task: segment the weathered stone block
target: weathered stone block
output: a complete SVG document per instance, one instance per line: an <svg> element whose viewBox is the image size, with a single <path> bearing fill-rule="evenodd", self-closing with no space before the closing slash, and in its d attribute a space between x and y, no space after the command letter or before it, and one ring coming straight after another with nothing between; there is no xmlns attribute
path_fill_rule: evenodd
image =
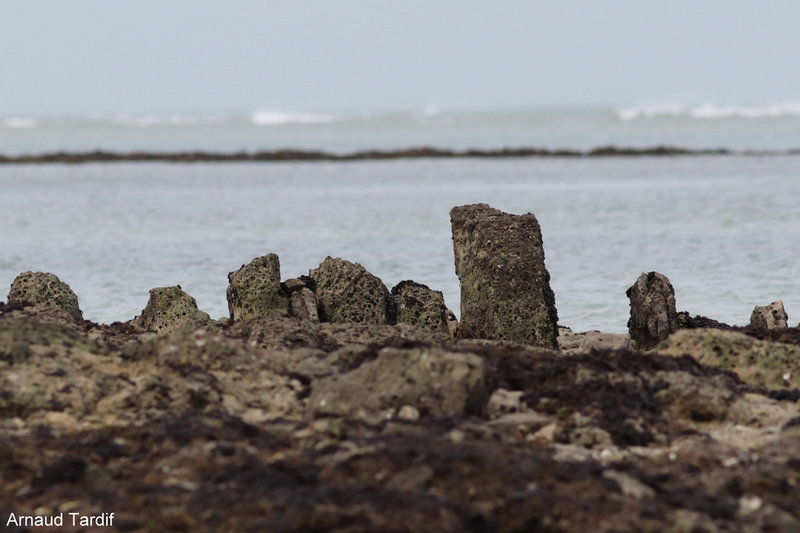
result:
<svg viewBox="0 0 800 533"><path fill-rule="evenodd" d="M392 290L391 293L395 301L397 312L397 323L405 323L444 333L449 333L448 324L448 311L445 305L442 292L433 290L427 286L410 280L400 281Z"/></svg>
<svg viewBox="0 0 800 533"><path fill-rule="evenodd" d="M317 269L312 269L309 274L316 284L316 295L319 306L319 319L324 322L361 322L377 324L394 322L394 302L389 292L381 280L367 271L362 265L338 258L327 257Z"/></svg>
<svg viewBox="0 0 800 533"><path fill-rule="evenodd" d="M630 300L631 314L628 323L630 337L636 343L636 347L643 350L651 348L679 329L679 325L674 290L668 278L657 272L649 272L640 276L633 285L625 292Z"/></svg>
<svg viewBox="0 0 800 533"><path fill-rule="evenodd" d="M767 306L756 306L751 314L750 323L750 327L754 329L765 330L770 330L788 328L788 316L786 312L782 301L776 301Z"/></svg>
<svg viewBox="0 0 800 533"><path fill-rule="evenodd" d="M142 313L132 321L135 325L145 330L160 333L170 333L185 328L202 326L211 320L208 314L198 309L195 299L183 291L180 286L151 288L148 302Z"/></svg>
<svg viewBox="0 0 800 533"><path fill-rule="evenodd" d="M254 259L248 264L243 266L238 270L228 274L229 284L226 293L231 320L235 321L258 317L286 316L288 312L288 300L281 289L279 257L275 254L268 255Z"/></svg>
<svg viewBox="0 0 800 533"><path fill-rule="evenodd" d="M77 319L82 319L82 313L80 309L77 296L66 283L62 282L56 275L49 273L27 271L20 274L13 280L7 299L8 304L24 303L36 306L59 309L66 311Z"/></svg>
<svg viewBox="0 0 800 533"><path fill-rule="evenodd" d="M455 256L455 268L461 284L461 313L459 329L461 338L480 338L512 341L540 346L557 347L557 314L554 294L550 287L550 277L545 265L545 258L540 227L534 214L516 215L504 213L485 204L454 207L450 212Z"/></svg>

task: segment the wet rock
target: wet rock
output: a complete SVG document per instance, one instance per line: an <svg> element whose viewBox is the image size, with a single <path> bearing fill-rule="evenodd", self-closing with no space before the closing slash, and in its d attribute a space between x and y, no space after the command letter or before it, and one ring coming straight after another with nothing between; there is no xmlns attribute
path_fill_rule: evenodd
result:
<svg viewBox="0 0 800 533"><path fill-rule="evenodd" d="M484 383L483 365L481 359L473 354L452 352L437 348L414 349L404 350L393 348L383 348L375 360L366 362L351 372L323 379L314 383L309 401L310 412L317 416L361 415L369 419L394 418L399 408L408 405L417 409L421 417L460 416L483 413L488 399Z"/></svg>
<svg viewBox="0 0 800 533"><path fill-rule="evenodd" d="M678 320L675 303L674 290L667 277L657 272L650 272L640 276L633 285L625 292L630 300L631 313L628 325L630 336L639 349L649 349L679 329Z"/></svg>
<svg viewBox="0 0 800 533"><path fill-rule="evenodd" d="M360 322L376 324L392 323L394 319L394 305L391 295L381 280L367 271L362 265L338 258L327 257L318 268L310 271L309 275L316 284L316 296L319 303L319 319L324 322Z"/></svg>
<svg viewBox="0 0 800 533"><path fill-rule="evenodd" d="M231 321L235 321L258 317L282 316L288 314L288 301L281 288L279 257L275 254L268 255L254 259L248 264L243 266L238 270L228 274L229 284L226 292Z"/></svg>
<svg viewBox="0 0 800 533"><path fill-rule="evenodd" d="M546 347L557 347L557 314L554 294L550 287L550 277L546 268L541 232L538 222L533 214L517 215L506 214L485 204L473 204L454 208L450 211L455 259L455 268L461 284L461 314L459 328L459 337L506 340Z"/></svg>
<svg viewBox="0 0 800 533"><path fill-rule="evenodd" d="M449 334L448 319L448 310L444 302L443 294L439 291L434 291L427 286L410 280L399 282L391 291L396 305L397 313L396 317L397 323L404 323Z"/></svg>
<svg viewBox="0 0 800 533"><path fill-rule="evenodd" d="M82 313L79 307L77 296L66 283L62 282L56 275L49 273L27 271L18 275L12 283L7 300L9 304L28 304L41 307L60 309L66 311L75 318L82 319Z"/></svg>
<svg viewBox="0 0 800 533"><path fill-rule="evenodd" d="M291 294L289 304L290 314L298 319L305 320L312 322L319 322L318 305L316 298L313 292L304 286L298 290L294 290Z"/></svg>
<svg viewBox="0 0 800 533"><path fill-rule="evenodd" d="M750 323L750 328L757 330L771 330L788 328L788 316L786 312L782 301L776 301L767 306L756 306L751 314Z"/></svg>
<svg viewBox="0 0 800 533"><path fill-rule="evenodd" d="M787 387L800 388L800 346L765 340L759 340L740 332L710 329L680 330L656 347L657 354L676 356L689 355L703 364L735 372L745 382L756 385L782 389Z"/></svg>
<svg viewBox="0 0 800 533"><path fill-rule="evenodd" d="M168 333L184 328L195 328L207 324L211 320L208 314L198 309L195 299L188 294L179 286L163 287L151 289L149 299L141 314L132 321L134 325L145 330L161 334Z"/></svg>

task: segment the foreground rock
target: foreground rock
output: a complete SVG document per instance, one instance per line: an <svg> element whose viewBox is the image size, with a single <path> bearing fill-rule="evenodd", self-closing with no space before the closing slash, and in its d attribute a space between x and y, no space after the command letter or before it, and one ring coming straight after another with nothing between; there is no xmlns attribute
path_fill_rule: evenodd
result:
<svg viewBox="0 0 800 533"><path fill-rule="evenodd" d="M151 288L148 302L142 313L133 320L133 324L147 331L158 333L168 333L185 328L196 328L208 323L211 319L208 314L198 309L195 299L183 291L180 286Z"/></svg>
<svg viewBox="0 0 800 533"><path fill-rule="evenodd" d="M411 407L422 416L451 416L480 415L484 412L487 399L484 383L483 363L479 357L473 354L456 353L438 349L420 349L404 350L393 348L384 348L377 355L375 360L363 363L359 368L343 375L336 375L321 380L314 384L308 407L314 415L333 416L351 415L376 420L395 418L404 406Z"/></svg>
<svg viewBox="0 0 800 533"><path fill-rule="evenodd" d="M640 276L633 285L625 292L630 300L631 313L628 324L630 337L639 349L649 349L679 329L679 325L673 288L667 277L657 272L650 272Z"/></svg>
<svg viewBox="0 0 800 533"><path fill-rule="evenodd" d="M286 315L288 311L288 301L281 288L279 257L275 254L268 255L254 259L248 265L244 265L238 270L228 274L229 284L226 292L231 321L235 321L264 316L269 317Z"/></svg>
<svg viewBox="0 0 800 533"><path fill-rule="evenodd" d="M450 213L455 257L455 268L461 284L461 311L459 333L462 338L478 338L504 340L555 348L557 344L557 315L554 295L549 283L550 277L545 267L541 231L537 220L533 214L518 216L504 213L485 204L475 204L452 208Z"/></svg>
<svg viewBox="0 0 800 533"><path fill-rule="evenodd" d="M12 283L8 297L8 304L25 304L64 310L80 320L82 316L77 296L66 283L62 282L55 274L29 271L19 274Z"/></svg>
<svg viewBox="0 0 800 533"><path fill-rule="evenodd" d="M378 324L394 322L394 304L390 294L381 280L367 271L362 265L338 258L327 257L319 267L310 271L309 275L316 284L316 296L319 303L319 317L322 322L360 322Z"/></svg>
<svg viewBox="0 0 800 533"><path fill-rule="evenodd" d="M800 329L763 332L763 340L739 335L713 345L706 330L678 331L654 352L599 348L572 354L504 341L466 339L451 343L447 334L405 324L316 323L291 317L260 317L155 335L126 324L96 325L58 309L0 304L0 521L6 525L11 515L93 514L115 512L114 530L130 531L482 531L643 532L729 531L797 531L800 527L800 421L798 383L744 382L749 359L763 355L765 368L797 359ZM701 363L700 348L710 356L729 348L740 362L728 369ZM680 336L699 335L691 344Z"/></svg>

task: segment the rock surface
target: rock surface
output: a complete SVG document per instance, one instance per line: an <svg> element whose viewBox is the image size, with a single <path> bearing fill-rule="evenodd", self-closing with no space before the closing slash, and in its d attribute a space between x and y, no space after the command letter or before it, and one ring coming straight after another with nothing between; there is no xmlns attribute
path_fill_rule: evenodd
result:
<svg viewBox="0 0 800 533"><path fill-rule="evenodd" d="M476 204L452 208L450 213L455 257L455 268L461 284L461 310L459 333L460 337L505 340L549 347L557 347L557 314L554 295L549 283L550 277L546 268L541 232L538 222L533 214L519 215L506 214L485 204Z"/></svg>
<svg viewBox="0 0 800 533"><path fill-rule="evenodd" d="M657 272L649 272L640 276L633 285L625 292L630 300L631 313L628 323L629 333L631 338L639 349L648 349L653 347L679 328L678 318L673 288L667 277Z"/></svg>
<svg viewBox="0 0 800 533"><path fill-rule="evenodd" d="M689 355L703 364L735 372L739 378L748 383L777 389L800 388L800 349L797 345L757 339L740 332L708 329L695 329L676 332L656 347L657 353L676 356Z"/></svg>
<svg viewBox="0 0 800 533"><path fill-rule="evenodd" d="M393 323L395 318L394 303L388 290L380 279L368 272L362 265L338 258L327 257L317 269L312 269L309 274L316 284L316 296L319 303L319 319L324 322L361 322L374 324Z"/></svg>
<svg viewBox="0 0 800 533"><path fill-rule="evenodd" d="M483 364L479 356L432 348L410 349L384 348L378 352L374 360L367 362L350 372L321 379L313 385L309 403L310 411L317 416L358 416L377 421L394 418L402 406L413 406L422 417L481 415L485 409L487 396L484 386Z"/></svg>
<svg viewBox="0 0 800 533"><path fill-rule="evenodd" d="M786 312L782 301L776 301L767 306L756 306L751 314L750 323L750 327L754 329L767 330L781 329L788 327L788 316Z"/></svg>
<svg viewBox="0 0 800 533"><path fill-rule="evenodd" d="M572 354L504 341L478 340L450 341L448 335L404 324L314 323L290 317L262 317L154 336L128 324L99 325L78 319L63 310L0 303L0 520L5 524L10 514L115 513L115 531L394 531L553 531L574 532L797 531L800 525L800 432L797 383L746 383L748 366L719 367L713 358L730 347L739 362L763 356L766 368L776 361L797 361L800 329L764 332L761 339L734 332L678 331L654 352L605 349Z"/></svg>
<svg viewBox="0 0 800 533"><path fill-rule="evenodd" d="M288 311L288 301L281 287L279 257L275 254L268 255L254 259L248 264L243 266L238 270L228 274L229 284L226 293L231 320L235 321L264 316L269 317L286 315Z"/></svg>
<svg viewBox="0 0 800 533"><path fill-rule="evenodd" d="M82 315L79 305L77 296L66 283L62 282L56 275L49 273L26 271L17 276L12 283L7 299L9 304L26 304L63 310L75 317L81 319Z"/></svg>
<svg viewBox="0 0 800 533"><path fill-rule="evenodd" d="M396 305L396 323L405 323L440 332L449 333L450 329L448 326L449 312L445 305L442 292L433 290L426 285L407 280L399 283L390 290Z"/></svg>
<svg viewBox="0 0 800 533"><path fill-rule="evenodd" d="M195 299L183 291L180 286L170 286L151 289L149 299L141 314L132 321L133 324L147 331L158 333L169 333L184 328L194 328L202 326L211 320L208 314L198 309Z"/></svg>

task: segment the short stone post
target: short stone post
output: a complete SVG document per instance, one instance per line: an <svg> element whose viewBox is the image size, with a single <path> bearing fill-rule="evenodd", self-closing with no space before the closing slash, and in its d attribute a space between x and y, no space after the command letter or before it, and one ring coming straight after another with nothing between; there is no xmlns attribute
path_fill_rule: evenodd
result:
<svg viewBox="0 0 800 533"><path fill-rule="evenodd" d="M638 349L646 350L651 348L679 329L674 290L668 278L662 274L655 272L649 272L640 276L633 285L625 292L630 300L631 313L628 323L630 337L635 342Z"/></svg>

